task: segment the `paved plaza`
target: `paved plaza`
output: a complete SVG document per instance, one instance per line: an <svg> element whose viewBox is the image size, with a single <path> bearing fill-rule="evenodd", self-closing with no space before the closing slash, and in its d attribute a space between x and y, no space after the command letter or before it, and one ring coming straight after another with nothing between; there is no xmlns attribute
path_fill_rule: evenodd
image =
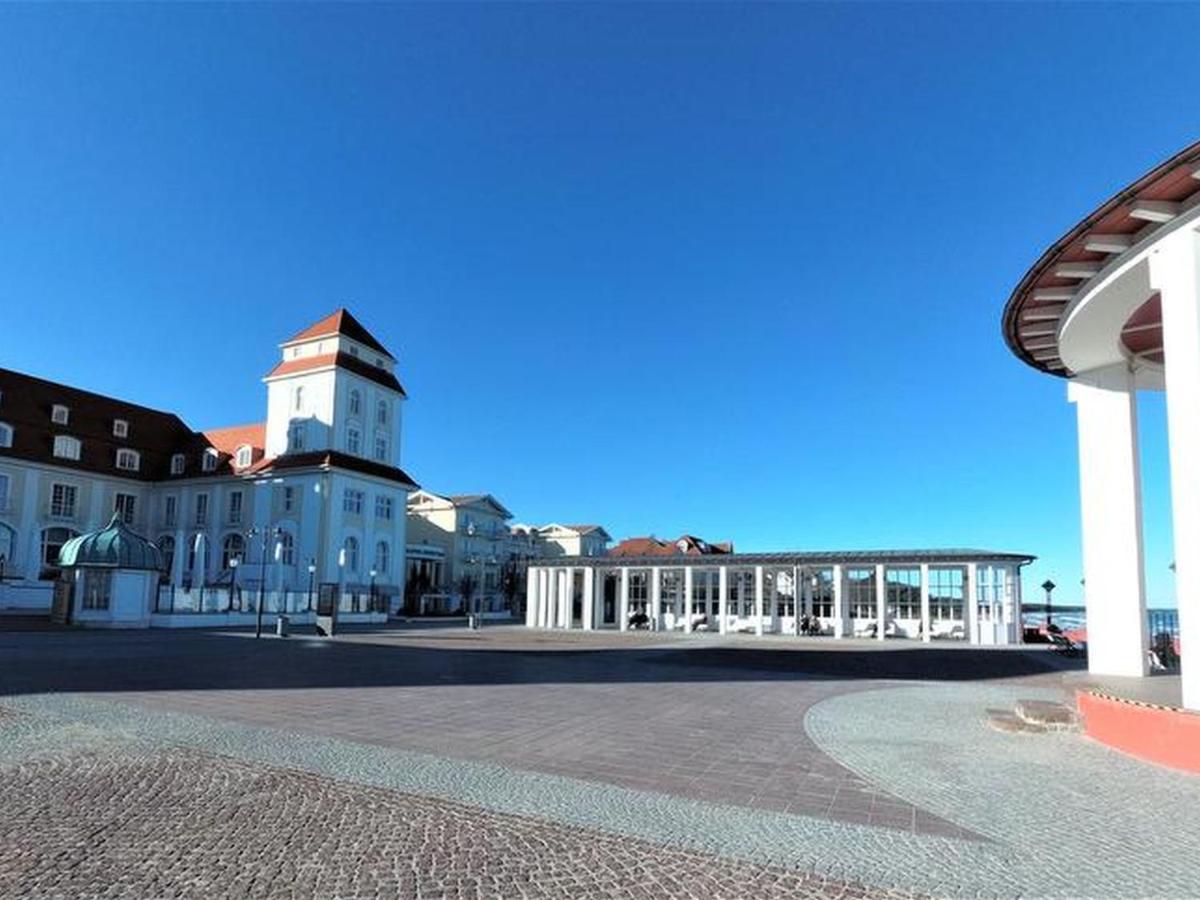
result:
<svg viewBox="0 0 1200 900"><path fill-rule="evenodd" d="M1191 896L1200 892L1187 847L1200 846L1200 823L1177 813L1200 803L1200 779L1133 762L1076 734L1011 735L987 728L985 711L1024 698L1063 699L1080 674L1046 652L868 641L599 633L546 633L504 626L483 629L404 627L342 635L330 642L306 637L256 640L242 632L138 633L0 632L0 896L707 896Z"/></svg>

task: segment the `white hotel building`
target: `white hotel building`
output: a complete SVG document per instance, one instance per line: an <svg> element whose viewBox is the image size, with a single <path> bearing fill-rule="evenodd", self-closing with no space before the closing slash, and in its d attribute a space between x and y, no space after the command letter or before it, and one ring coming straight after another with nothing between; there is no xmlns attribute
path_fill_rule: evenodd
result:
<svg viewBox="0 0 1200 900"><path fill-rule="evenodd" d="M404 390L396 377L396 358L346 310L339 310L281 343L281 360L263 379L267 387L266 422L202 432L192 431L180 417L0 368L0 607L46 607L57 575L58 548L76 534L105 527L114 512L162 549L172 593L191 594L202 585L228 585L235 576L240 587L302 592L322 583L364 593L374 584L380 596L399 598L404 589L407 496L416 486L400 467Z"/></svg>

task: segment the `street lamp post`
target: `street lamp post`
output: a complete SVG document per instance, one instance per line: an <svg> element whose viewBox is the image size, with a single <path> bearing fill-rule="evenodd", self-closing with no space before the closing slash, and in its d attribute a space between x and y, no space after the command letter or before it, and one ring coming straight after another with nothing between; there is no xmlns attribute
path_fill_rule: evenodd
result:
<svg viewBox="0 0 1200 900"><path fill-rule="evenodd" d="M262 631L263 608L265 601L265 582L266 562L269 540L273 532L278 533L281 529L266 527L261 528L254 526L247 531L247 537L261 536L260 565L260 580L256 610L255 637L260 639Z"/></svg>
<svg viewBox="0 0 1200 900"><path fill-rule="evenodd" d="M233 609L234 601L237 591L237 571L241 560L236 556L232 556L229 561L231 573L231 583L229 600L227 606L227 613ZM240 611L240 602L238 605Z"/></svg>
<svg viewBox="0 0 1200 900"><path fill-rule="evenodd" d="M315 574L316 569L315 562L310 562L307 568L309 576L308 597L308 611L311 613L313 609L313 597Z"/></svg>
<svg viewBox="0 0 1200 900"><path fill-rule="evenodd" d="M1046 625L1047 629L1052 625L1052 592L1056 587L1055 583L1048 578L1041 586L1046 594L1045 612L1046 614Z"/></svg>
<svg viewBox="0 0 1200 900"><path fill-rule="evenodd" d="M193 543L193 550L194 558L200 567L199 588L199 597L197 607L197 612L204 613L204 588L207 575L206 544L204 532L196 533ZM197 568L193 565L193 572Z"/></svg>

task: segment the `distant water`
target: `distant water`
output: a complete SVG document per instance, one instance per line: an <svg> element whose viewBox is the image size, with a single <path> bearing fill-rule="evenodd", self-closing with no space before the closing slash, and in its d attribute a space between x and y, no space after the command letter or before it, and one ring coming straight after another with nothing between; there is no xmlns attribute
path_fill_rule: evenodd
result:
<svg viewBox="0 0 1200 900"><path fill-rule="evenodd" d="M1053 606L1051 613L1052 622L1065 631L1086 628L1086 611L1084 607L1074 606ZM1147 614L1149 631L1153 635L1164 631L1173 634L1178 634L1178 612L1174 609L1148 609ZM1022 621L1025 627L1037 628L1046 622L1045 607L1032 604L1024 604L1022 612Z"/></svg>

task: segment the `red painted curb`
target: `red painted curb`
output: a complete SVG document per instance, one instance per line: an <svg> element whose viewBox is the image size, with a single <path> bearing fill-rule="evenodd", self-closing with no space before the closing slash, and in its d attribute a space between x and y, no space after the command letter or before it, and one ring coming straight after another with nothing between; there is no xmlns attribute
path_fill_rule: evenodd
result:
<svg viewBox="0 0 1200 900"><path fill-rule="evenodd" d="M1149 762L1193 773L1200 774L1200 715L1184 710L1126 700L1095 692L1078 691L1076 696L1077 708L1083 720L1085 733L1097 741Z"/></svg>

